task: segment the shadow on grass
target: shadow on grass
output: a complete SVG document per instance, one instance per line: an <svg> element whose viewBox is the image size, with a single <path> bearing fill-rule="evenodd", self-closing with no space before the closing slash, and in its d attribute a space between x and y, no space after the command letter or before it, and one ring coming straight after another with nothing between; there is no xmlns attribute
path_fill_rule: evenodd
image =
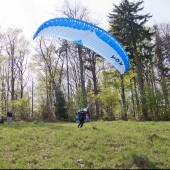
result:
<svg viewBox="0 0 170 170"><path fill-rule="evenodd" d="M133 162L139 169L159 169L154 163L149 160L147 156L138 156L137 154L133 154L132 156Z"/></svg>

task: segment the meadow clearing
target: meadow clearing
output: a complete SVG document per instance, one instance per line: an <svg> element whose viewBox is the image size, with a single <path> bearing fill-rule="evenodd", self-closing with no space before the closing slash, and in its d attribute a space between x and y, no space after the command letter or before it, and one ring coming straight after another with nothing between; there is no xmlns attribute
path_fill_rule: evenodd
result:
<svg viewBox="0 0 170 170"><path fill-rule="evenodd" d="M0 168L3 169L60 169L81 169L79 168L95 169L166 169L170 168L170 122L145 122L123 121L100 121L87 123L86 122L82 128L77 128L77 123L60 122L50 123L39 121L33 122L16 122L0 124Z"/></svg>

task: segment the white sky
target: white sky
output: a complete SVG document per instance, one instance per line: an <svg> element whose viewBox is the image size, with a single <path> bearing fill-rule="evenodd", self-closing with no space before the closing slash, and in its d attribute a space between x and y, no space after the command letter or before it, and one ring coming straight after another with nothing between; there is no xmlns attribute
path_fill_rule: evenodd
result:
<svg viewBox="0 0 170 170"><path fill-rule="evenodd" d="M0 24L2 29L5 28L9 27L14 28L21 28L26 36L30 39L32 39L32 37L35 32L40 25L47 20L54 18L54 10L57 8L55 7L60 8L62 5L64 0L0 0ZM144 14L149 13L153 15L153 16L148 23L150 25L162 23L170 23L170 0L144 0L144 11L143 9ZM102 20L101 24L99 26L104 29L107 29L109 25L108 23L108 19L107 17L108 13L112 12L113 6L113 4L118 4L122 1L120 0L76 0L78 1L85 7L87 7L92 14L92 18L100 18L100 20ZM130 0L135 2L138 0ZM75 0L71 0L69 1L74 2Z"/></svg>

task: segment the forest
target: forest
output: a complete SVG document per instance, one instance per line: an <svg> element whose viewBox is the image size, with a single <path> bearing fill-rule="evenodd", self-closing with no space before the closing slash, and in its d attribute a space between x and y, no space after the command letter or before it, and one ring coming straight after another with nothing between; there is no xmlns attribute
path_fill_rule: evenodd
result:
<svg viewBox="0 0 170 170"><path fill-rule="evenodd" d="M141 14L144 8L143 0L136 2L129 2L129 0L123 0L119 5L113 4L112 11L108 11L109 32L121 43L127 52L130 60L130 68L128 72L124 74L120 74L116 69L101 56L89 49L65 40L50 38L39 38L35 40L28 40L20 28L9 28L4 31L0 30L0 115L4 116L9 110L13 112L14 120L20 120L29 121L36 120L59 121L70 121L75 117L75 113L81 108L88 107L92 120L125 120L148 121L170 121L170 23L165 23L151 26L147 26L147 23L152 16L151 14ZM60 16L54 14L54 18L57 17L77 18L98 25L100 21L93 20L87 8L82 6L81 3L71 4L66 0L60 12Z"/></svg>

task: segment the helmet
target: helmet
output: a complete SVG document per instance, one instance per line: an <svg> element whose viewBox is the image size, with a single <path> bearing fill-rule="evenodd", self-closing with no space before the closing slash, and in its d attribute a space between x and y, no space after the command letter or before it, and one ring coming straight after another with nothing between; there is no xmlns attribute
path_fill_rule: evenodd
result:
<svg viewBox="0 0 170 170"><path fill-rule="evenodd" d="M83 111L87 112L87 108L84 108Z"/></svg>

